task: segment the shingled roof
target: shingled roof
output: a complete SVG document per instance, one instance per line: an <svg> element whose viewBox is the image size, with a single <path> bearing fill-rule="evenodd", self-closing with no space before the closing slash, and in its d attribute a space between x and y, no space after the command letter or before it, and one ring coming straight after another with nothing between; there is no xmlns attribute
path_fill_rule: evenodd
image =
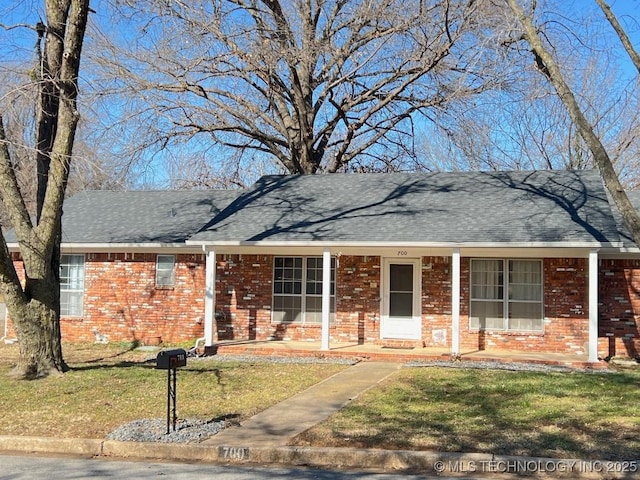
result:
<svg viewBox="0 0 640 480"><path fill-rule="evenodd" d="M63 243L93 244L107 244L182 243L237 197L239 191L201 190L192 191L83 191L65 200L63 219Z"/></svg>
<svg viewBox="0 0 640 480"><path fill-rule="evenodd" d="M283 245L319 243L360 245L398 244L434 246L467 245L569 246L634 245L625 236L617 211L613 210L597 171L537 171L533 172L489 172L346 174L302 176L265 176L249 189L228 191L213 190L183 191L85 191L65 200L63 220L63 245L145 245L172 244L248 245L257 244ZM630 197L640 205L640 195ZM14 241L9 233L6 241Z"/></svg>
<svg viewBox="0 0 640 480"><path fill-rule="evenodd" d="M268 176L261 179L250 189L239 196L190 239L188 243L231 244L290 244L299 242L392 243L410 243L436 245L530 244L599 245L619 242L619 235L600 176L596 171L537 171L530 172L395 173L385 174L354 174L299 176Z"/></svg>

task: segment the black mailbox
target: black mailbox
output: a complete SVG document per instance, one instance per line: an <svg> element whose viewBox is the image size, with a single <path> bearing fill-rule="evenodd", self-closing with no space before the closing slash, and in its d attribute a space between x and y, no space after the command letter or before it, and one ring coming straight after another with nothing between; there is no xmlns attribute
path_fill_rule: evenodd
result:
<svg viewBox="0 0 640 480"><path fill-rule="evenodd" d="M174 349L172 350L168 350L160 351L157 356L156 361L156 368L161 369L174 369L174 368L186 366L187 362L187 352L183 349Z"/></svg>

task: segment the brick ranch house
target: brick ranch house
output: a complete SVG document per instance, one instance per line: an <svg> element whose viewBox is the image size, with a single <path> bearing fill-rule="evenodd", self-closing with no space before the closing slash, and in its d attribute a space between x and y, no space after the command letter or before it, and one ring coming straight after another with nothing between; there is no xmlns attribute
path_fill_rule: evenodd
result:
<svg viewBox="0 0 640 480"><path fill-rule="evenodd" d="M439 347L455 356L463 350L501 350L584 355L591 363L613 355L637 357L640 346L639 318L640 250L627 236L596 171L539 171L535 172L354 174L301 176L266 176L249 189L234 191L85 191L66 200L64 208L61 279L62 334L65 341L184 341L202 337L208 347L227 340L287 340L319 342L323 351L338 343L376 344L386 346ZM16 244L9 244L19 271L22 266ZM9 320L5 335L13 334Z"/></svg>

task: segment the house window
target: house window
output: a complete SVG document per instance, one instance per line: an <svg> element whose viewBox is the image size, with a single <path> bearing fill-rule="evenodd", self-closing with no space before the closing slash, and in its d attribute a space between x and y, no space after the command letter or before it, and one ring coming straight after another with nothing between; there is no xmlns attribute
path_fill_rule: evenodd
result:
<svg viewBox="0 0 640 480"><path fill-rule="evenodd" d="M323 261L322 257L275 257L274 262L273 305L273 322L320 323L322 318L322 291ZM333 321L335 314L335 259L331 258L331 281L330 320Z"/></svg>
<svg viewBox="0 0 640 480"><path fill-rule="evenodd" d="M85 264L85 260L83 255L61 255L60 264L60 300L61 316L66 316L79 317L83 315L84 276Z"/></svg>
<svg viewBox="0 0 640 480"><path fill-rule="evenodd" d="M175 283L175 255L157 255L156 268L156 286L163 287L172 287Z"/></svg>
<svg viewBox="0 0 640 480"><path fill-rule="evenodd" d="M470 324L470 329L484 330L543 331L542 279L542 261L536 260L471 259Z"/></svg>

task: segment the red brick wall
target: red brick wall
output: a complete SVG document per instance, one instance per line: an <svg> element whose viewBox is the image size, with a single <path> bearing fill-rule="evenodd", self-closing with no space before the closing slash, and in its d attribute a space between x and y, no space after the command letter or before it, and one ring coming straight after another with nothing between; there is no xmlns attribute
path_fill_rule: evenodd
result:
<svg viewBox="0 0 640 480"><path fill-rule="evenodd" d="M423 345L431 347L442 347L448 351L451 341L451 257L422 257L422 327Z"/></svg>
<svg viewBox="0 0 640 480"><path fill-rule="evenodd" d="M603 337L600 342L599 354L603 357L622 356L636 358L640 355L640 260L601 260L599 268L599 337Z"/></svg>
<svg viewBox="0 0 640 480"><path fill-rule="evenodd" d="M543 260L543 272L544 332L531 332L475 331L469 329L469 266L470 262L468 258L462 258L461 265L461 348L477 350L492 349L538 352L556 352L580 354L587 354L588 334L588 267L586 259L562 259L548 258Z"/></svg>
<svg viewBox="0 0 640 480"><path fill-rule="evenodd" d="M204 256L200 254L190 255L176 255L175 286L170 288L155 286L156 253L85 254L85 288L82 317L61 317L61 330L63 341L78 342L94 342L99 334L106 336L110 342L141 342L150 341L152 337L160 337L163 342L180 342L202 337L204 330ZM14 264L20 278L24 279L22 263L18 254L14 254ZM16 336L9 318L9 337Z"/></svg>
<svg viewBox="0 0 640 480"><path fill-rule="evenodd" d="M204 255L176 255L175 285L171 287L155 287L156 254L134 254L114 253L109 254L87 254L85 258L85 279L84 314L82 318L63 317L61 326L63 338L68 341L94 341L97 332L108 337L110 341L141 341L153 337L160 337L165 342L176 342L190 340L203 335L204 307Z"/></svg>
<svg viewBox="0 0 640 480"><path fill-rule="evenodd" d="M95 341L95 329L113 341L142 341L148 337L160 336L166 342L190 340L204 335L204 255L177 255L176 286L169 289L155 288L155 254L86 254L84 314L83 318L62 318L63 338L68 341ZM463 350L496 348L523 351L585 353L588 338L587 285L587 259L544 259L544 333L477 332L469 329L469 259L464 257L461 261L461 346ZM299 325L271 323L273 260L272 255L219 255L217 261L216 284L216 333L219 340L282 339L319 341L321 328L318 324ZM331 342L379 343L381 260L378 256L339 256L336 263L336 318L330 328ZM633 312L640 308L637 292L640 287L640 264L627 264L603 261L601 269L601 336L612 336L618 349L636 341L638 331ZM422 257L422 345L448 350L451 340L451 257ZM632 286L625 290L626 278L632 279Z"/></svg>
<svg viewBox="0 0 640 480"><path fill-rule="evenodd" d="M336 321L330 332L332 340L339 342L348 342L361 344L374 342L379 339L380 303L379 299L380 295L381 268L379 256L341 256L337 259L336 272ZM318 330L318 339L320 334Z"/></svg>
<svg viewBox="0 0 640 480"><path fill-rule="evenodd" d="M219 340L229 340L266 339L275 333L271 327L271 300L272 270L273 260L271 256L265 255L224 255L218 257L216 276L216 335Z"/></svg>

